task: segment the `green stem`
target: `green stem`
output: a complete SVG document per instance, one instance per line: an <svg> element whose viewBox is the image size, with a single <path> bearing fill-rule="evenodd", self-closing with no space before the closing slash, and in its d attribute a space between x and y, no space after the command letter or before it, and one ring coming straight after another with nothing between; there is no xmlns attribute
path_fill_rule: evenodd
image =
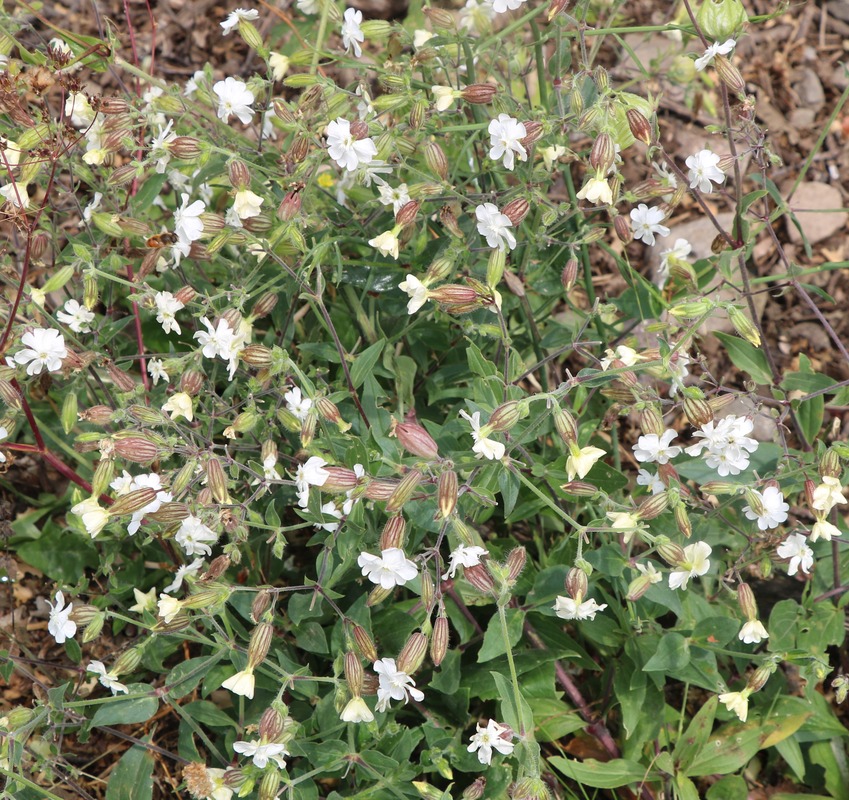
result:
<svg viewBox="0 0 849 800"><path fill-rule="evenodd" d="M519 478L522 483L559 516L573 527L577 529L581 528L580 524L565 512L526 477L519 469L514 472Z"/></svg>
<svg viewBox="0 0 849 800"><path fill-rule="evenodd" d="M518 675L515 665L509 634L506 613L506 606L499 601L498 608L499 619L507 657L514 697L513 698L516 708L516 712L521 728L520 733L522 737L529 740L533 740L533 731L526 731L524 728L524 721L522 712L523 702L519 686Z"/></svg>

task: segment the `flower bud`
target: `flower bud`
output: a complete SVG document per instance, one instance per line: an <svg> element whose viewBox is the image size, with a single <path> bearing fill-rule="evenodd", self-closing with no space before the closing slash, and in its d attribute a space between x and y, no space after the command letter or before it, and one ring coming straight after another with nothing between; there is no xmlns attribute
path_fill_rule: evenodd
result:
<svg viewBox="0 0 849 800"><path fill-rule="evenodd" d="M276 800L278 797L281 779L280 774L280 770L276 769L263 771L259 786L257 796L257 800Z"/></svg>
<svg viewBox="0 0 849 800"><path fill-rule="evenodd" d="M215 500L219 503L226 504L230 503L230 499L228 491L228 481L221 464L218 458L212 457L207 462L205 470L207 479L207 484L211 491Z"/></svg>
<svg viewBox="0 0 849 800"><path fill-rule="evenodd" d="M714 419L714 414L709 403L702 397L689 396L686 392L683 399L683 406L685 414L690 423L697 427L702 427Z"/></svg>
<svg viewBox="0 0 849 800"><path fill-rule="evenodd" d="M776 670L776 665L771 662L761 666L752 674L747 682L747 688L754 692L759 691L766 683L771 675Z"/></svg>
<svg viewBox="0 0 849 800"><path fill-rule="evenodd" d="M756 347L760 346L761 342L760 335L756 327L745 313L736 306L730 304L726 306L728 317L738 334Z"/></svg>
<svg viewBox="0 0 849 800"><path fill-rule="evenodd" d="M501 212L509 218L514 226L518 226L526 217L530 210L530 203L524 198L516 198L505 205Z"/></svg>
<svg viewBox="0 0 849 800"><path fill-rule="evenodd" d="M439 511L443 519L447 519L454 511L456 507L458 498L458 480L457 473L452 470L446 470L440 474L437 484L437 496Z"/></svg>
<svg viewBox="0 0 849 800"><path fill-rule="evenodd" d="M142 647L133 647L120 655L113 666L112 672L117 675L128 674L135 672L141 662L142 656Z"/></svg>
<svg viewBox="0 0 849 800"><path fill-rule="evenodd" d="M185 160L199 157L203 152L201 145L200 140L194 137L184 136L179 136L166 144L167 149L177 158Z"/></svg>
<svg viewBox="0 0 849 800"><path fill-rule="evenodd" d="M296 135L291 145L287 156L296 164L303 162L309 153L310 145L310 141L308 137L301 135Z"/></svg>
<svg viewBox="0 0 849 800"><path fill-rule="evenodd" d="M707 313L713 309L716 305L710 300L706 298L700 300L680 303L670 308L669 313L673 316L685 319L695 319Z"/></svg>
<svg viewBox="0 0 849 800"><path fill-rule="evenodd" d="M561 273L561 284L566 292L570 292L576 283L578 271L578 264L577 260L573 258L569 258L566 263Z"/></svg>
<svg viewBox="0 0 849 800"><path fill-rule="evenodd" d="M114 477L115 470L114 465L114 461L110 458L101 458L94 473L92 480L92 496L97 497L105 493Z"/></svg>
<svg viewBox="0 0 849 800"><path fill-rule="evenodd" d="M114 504L110 507L109 512L111 516L117 516L136 513L152 503L156 498L157 490L149 487L132 491L117 498Z"/></svg>
<svg viewBox="0 0 849 800"><path fill-rule="evenodd" d="M394 432L402 446L413 455L432 461L438 459L438 446L428 432L420 425L416 423L399 423L394 426Z"/></svg>
<svg viewBox="0 0 849 800"><path fill-rule="evenodd" d="M407 673L409 675L418 670L422 663L427 652L428 644L428 638L422 631L416 631L411 635L399 654L397 660L397 667L399 671Z"/></svg>
<svg viewBox="0 0 849 800"><path fill-rule="evenodd" d="M87 604L82 604L74 607L70 614L70 619L82 626L88 625L93 620L99 616L101 612L97 607Z"/></svg>
<svg viewBox="0 0 849 800"><path fill-rule="evenodd" d="M386 589L381 586L376 586L369 594L366 603L366 607L371 607L380 603L392 594L392 589Z"/></svg>
<svg viewBox="0 0 849 800"><path fill-rule="evenodd" d="M382 531L379 541L379 548L381 551L394 548L403 549L405 541L406 523L403 515L399 513L389 517Z"/></svg>
<svg viewBox="0 0 849 800"><path fill-rule="evenodd" d="M179 601L185 609L201 610L210 611L215 608L219 607L229 598L231 591L230 587L224 584L211 584L198 588L188 597L182 601ZM253 642L253 635L249 645L248 660L250 666L255 666L256 662L252 665L250 663L250 649ZM256 628L253 633L256 634Z"/></svg>
<svg viewBox="0 0 849 800"><path fill-rule="evenodd" d="M251 617L254 623L258 623L270 606L272 597L269 591L262 589L256 595L251 606Z"/></svg>
<svg viewBox="0 0 849 800"><path fill-rule="evenodd" d="M487 567L482 564L464 568L464 577L474 588L483 593L491 593L494 588L494 583Z"/></svg>
<svg viewBox="0 0 849 800"><path fill-rule="evenodd" d="M666 562L672 566L677 566L684 563L686 556L682 547L677 544L667 540L662 542L659 538L656 549L659 554Z"/></svg>
<svg viewBox="0 0 849 800"><path fill-rule="evenodd" d="M638 506L637 515L640 520L650 520L655 518L661 514L667 507L669 503L669 494L665 491L648 497Z"/></svg>
<svg viewBox="0 0 849 800"><path fill-rule="evenodd" d="M529 121L524 123L526 131L526 136L521 139L520 142L524 147L528 148L542 136L543 130L542 122L534 121Z"/></svg>
<svg viewBox="0 0 849 800"><path fill-rule="evenodd" d="M395 218L396 224L403 226L412 224L415 220L421 205L418 201L412 200L403 205L396 214Z"/></svg>
<svg viewBox="0 0 849 800"><path fill-rule="evenodd" d="M722 481L711 481L703 484L700 487L703 494L708 495L732 495L737 493L741 487L740 485Z"/></svg>
<svg viewBox="0 0 849 800"><path fill-rule="evenodd" d="M665 427L660 409L655 404L645 404L640 411L640 427L644 434L655 434L661 437L665 431Z"/></svg>
<svg viewBox="0 0 849 800"><path fill-rule="evenodd" d="M272 350L262 345L252 344L244 347L239 355L240 359L252 367L260 369L268 369L272 364Z"/></svg>
<svg viewBox="0 0 849 800"><path fill-rule="evenodd" d="M629 222L623 215L616 215L613 220L614 231L619 239L621 241L625 243L630 242L633 237Z"/></svg>
<svg viewBox="0 0 849 800"><path fill-rule="evenodd" d="M626 111L626 118L633 137L647 145L651 144L653 137L652 127L650 122L643 113L633 107Z"/></svg>
<svg viewBox="0 0 849 800"><path fill-rule="evenodd" d="M131 435L113 439L115 454L124 459L131 462L143 464L148 464L156 460L159 454L159 449L152 441L139 435Z"/></svg>
<svg viewBox="0 0 849 800"><path fill-rule="evenodd" d="M632 580L629 585L625 600L635 602L641 598L648 590L652 584L651 577L641 574Z"/></svg>
<svg viewBox="0 0 849 800"><path fill-rule="evenodd" d="M484 795L486 784L486 780L485 776L480 776L462 792L462 796L463 800L480 800ZM559 0L555 0L556 3Z"/></svg>
<svg viewBox="0 0 849 800"><path fill-rule="evenodd" d="M430 654L431 660L435 668L439 666L447 653L450 633L448 619L444 615L440 614L434 622L431 641Z"/></svg>
<svg viewBox="0 0 849 800"><path fill-rule="evenodd" d="M560 486L561 490L572 496L581 497L593 497L598 494L599 489L591 484L577 480L573 480Z"/></svg>
<svg viewBox="0 0 849 800"><path fill-rule="evenodd" d="M746 83L741 73L733 64L729 59L722 55L717 54L714 59L714 65L721 81L728 87L729 91L736 95L744 94L746 89Z"/></svg>
<svg viewBox="0 0 849 800"><path fill-rule="evenodd" d="M448 10L430 7L423 8L424 15L430 20L433 27L438 30L452 31L455 30L455 22L454 17Z"/></svg>
<svg viewBox="0 0 849 800"><path fill-rule="evenodd" d="M478 84L472 84L467 86L460 91L460 96L467 102L474 104L489 104L498 90L496 86L486 83L482 84Z"/></svg>
<svg viewBox="0 0 849 800"><path fill-rule="evenodd" d="M425 145L424 154L426 165L431 171L444 181L448 179L448 164L447 159L441 147L435 141L430 141ZM432 11L434 9L427 9Z"/></svg>
<svg viewBox="0 0 849 800"><path fill-rule="evenodd" d="M119 392L130 392L135 389L136 383L131 376L119 368L110 360L106 366L107 371L113 383Z"/></svg>
<svg viewBox="0 0 849 800"><path fill-rule="evenodd" d="M561 439L565 444L570 445L577 442L577 429L575 420L571 413L559 406L553 411L553 417L555 428Z"/></svg>
<svg viewBox="0 0 849 800"><path fill-rule="evenodd" d="M163 524L175 524L189 517L189 509L184 503L164 503L160 506L159 510L148 515L150 519ZM173 491L177 492L179 473L172 486Z"/></svg>
<svg viewBox="0 0 849 800"><path fill-rule="evenodd" d="M250 173L246 164L240 160L234 159L228 164L228 176L231 187L237 190L241 190L250 185L251 180Z"/></svg>
<svg viewBox="0 0 849 800"><path fill-rule="evenodd" d="M373 640L365 628L358 624L353 625L353 634L354 642L361 655L369 662L373 663L378 660L378 654Z"/></svg>
<svg viewBox="0 0 849 800"><path fill-rule="evenodd" d="M315 415L309 412L301 421L300 434L301 445L303 449L307 449L313 440L317 423L317 419Z"/></svg>
<svg viewBox="0 0 849 800"><path fill-rule="evenodd" d="M81 641L84 644L91 642L99 636L102 630L105 620L105 613L100 612L94 616L85 628Z"/></svg>
<svg viewBox="0 0 849 800"><path fill-rule="evenodd" d="M17 410L21 408L21 397L17 389L7 380L0 380L0 397L8 408Z"/></svg>
<svg viewBox="0 0 849 800"><path fill-rule="evenodd" d="M428 105L425 100L419 99L413 103L408 120L410 128L415 131L420 130L424 124ZM423 61L421 50L414 56L419 64Z"/></svg>
<svg viewBox="0 0 849 800"><path fill-rule="evenodd" d="M677 527L680 533L684 536L689 539L692 533L692 527L686 507L684 504L680 503L675 507L673 512Z"/></svg>
<svg viewBox="0 0 849 800"><path fill-rule="evenodd" d="M389 479L381 479L370 479L366 486L364 494L368 499L378 501L387 501L393 495L400 482Z"/></svg>
<svg viewBox="0 0 849 800"><path fill-rule="evenodd" d="M506 559L507 575L509 581L513 581L517 580L524 568L527 560L527 553L524 547L520 546L511 550Z"/></svg>
<svg viewBox="0 0 849 800"><path fill-rule="evenodd" d="M745 583L740 583L737 589L737 599L741 610L748 620L754 620L758 618L758 611L756 601L753 593L749 585Z"/></svg>
<svg viewBox="0 0 849 800"><path fill-rule="evenodd" d="M423 474L418 469L413 469L408 472L398 484L388 501L385 508L387 513L393 513L401 510L405 503L409 501L423 479Z"/></svg>
<svg viewBox="0 0 849 800"><path fill-rule="evenodd" d="M352 696L357 697L361 695L363 686L364 672L360 658L354 652L349 650L345 655L344 660L344 668L345 676L348 688Z"/></svg>

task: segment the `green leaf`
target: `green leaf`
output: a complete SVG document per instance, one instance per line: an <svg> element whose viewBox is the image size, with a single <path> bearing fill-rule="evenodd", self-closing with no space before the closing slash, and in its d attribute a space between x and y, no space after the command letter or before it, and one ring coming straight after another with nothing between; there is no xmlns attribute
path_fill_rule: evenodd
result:
<svg viewBox="0 0 849 800"><path fill-rule="evenodd" d="M690 661L689 643L685 637L675 632L664 635L661 639L656 652L642 668L647 672L662 672L683 669Z"/></svg>
<svg viewBox="0 0 849 800"><path fill-rule="evenodd" d="M475 375L486 378L497 374L497 367L485 358L480 349L473 343L467 341L466 350L466 354L470 371Z"/></svg>
<svg viewBox="0 0 849 800"><path fill-rule="evenodd" d="M509 679L500 673L490 672L491 676L495 682L500 700L501 710L505 723L515 731L519 732L525 729L532 730L534 726L533 715L525 699L520 694L521 709L516 709L513 687Z"/></svg>
<svg viewBox="0 0 849 800"><path fill-rule="evenodd" d="M800 781L804 781L805 775L805 760L798 740L793 736L775 744L775 748L784 760L793 771L796 777Z"/></svg>
<svg viewBox="0 0 849 800"><path fill-rule="evenodd" d="M813 743L809 750L809 757L812 763L823 768L825 775L825 788L834 799L841 800L849 800L849 769L847 765L846 752L843 742L838 740Z"/></svg>
<svg viewBox="0 0 849 800"><path fill-rule="evenodd" d="M513 648L521 638L525 616L525 610L509 608L506 611L508 636L509 642L505 645L499 615L495 614L491 617L477 659L478 663L483 663L506 653L506 646Z"/></svg>
<svg viewBox="0 0 849 800"><path fill-rule="evenodd" d="M503 512L505 516L509 516L515 506L516 501L519 493L520 482L517 476L511 470L501 470L498 475L499 488L503 499Z"/></svg>
<svg viewBox="0 0 849 800"><path fill-rule="evenodd" d="M233 727L238 729L238 724L230 717L213 703L205 700L198 700L187 704L182 707L185 713L199 723L212 727Z"/></svg>
<svg viewBox="0 0 849 800"><path fill-rule="evenodd" d="M355 358L351 371L351 380L355 389L360 387L372 372L384 348L386 342L382 339L374 344L367 348Z"/></svg>
<svg viewBox="0 0 849 800"><path fill-rule="evenodd" d="M679 772L675 777L675 796L676 800L701 800L697 787L689 778Z"/></svg>
<svg viewBox="0 0 849 800"><path fill-rule="evenodd" d="M737 367L751 376L756 383L770 385L772 381L772 375L763 351L749 342L736 336L715 331L715 336L723 343L731 360Z"/></svg>
<svg viewBox="0 0 849 800"><path fill-rule="evenodd" d="M172 700L178 699L193 691L209 671L224 655L226 651L222 648L213 657L201 657L193 658L176 665L169 674L167 679L168 697Z"/></svg>
<svg viewBox="0 0 849 800"><path fill-rule="evenodd" d="M140 745L133 745L120 759L110 774L105 795L106 800L152 800L153 792L153 778L154 761L149 751Z"/></svg>
<svg viewBox="0 0 849 800"><path fill-rule="evenodd" d="M802 611L801 607L792 598L778 601L770 613L768 628L770 635L768 642L768 649L774 652L781 652L795 648L797 624Z"/></svg>
<svg viewBox="0 0 849 800"><path fill-rule="evenodd" d="M648 777L650 771L637 762L625 759L615 759L608 762L601 762L594 759L588 759L583 762L562 757L555 756L548 759L549 763L564 774L584 786L605 789L617 788L641 782Z"/></svg>
<svg viewBox="0 0 849 800"><path fill-rule="evenodd" d="M717 696L713 695L699 710L693 718L684 733L678 741L673 752L673 757L681 771L686 771L699 753L703 751L705 745L712 731L718 702Z"/></svg>
<svg viewBox="0 0 849 800"><path fill-rule="evenodd" d="M819 395L802 402L793 401L792 405L796 411L802 430L808 442L814 442L821 428L823 422L825 402L825 395ZM799 354L800 373L813 377L814 373L810 361L804 354Z"/></svg>
<svg viewBox="0 0 849 800"><path fill-rule="evenodd" d="M26 542L20 545L17 553L20 559L43 572L55 582L74 584L87 568L95 568L99 563L98 553L90 538L69 530L61 530L57 525L45 525L45 531L38 540Z"/></svg>
<svg viewBox="0 0 849 800"><path fill-rule="evenodd" d="M140 723L148 720L155 714L159 706L158 697L152 696L153 688L146 684L134 684L127 687L131 692L126 695L118 695L112 700L100 706L92 718L92 725L97 726Z"/></svg>
<svg viewBox="0 0 849 800"><path fill-rule="evenodd" d="M747 783L742 777L735 775L731 775L723 778L709 788L706 794L707 800L747 800L749 795Z"/></svg>
<svg viewBox="0 0 849 800"><path fill-rule="evenodd" d="M576 711L560 700L553 698L529 697L527 701L532 713L536 727L536 740L542 742L555 741L571 733L585 728L587 724Z"/></svg>
<svg viewBox="0 0 849 800"><path fill-rule="evenodd" d="M614 672L614 689L616 696L619 701L622 714L622 724L625 731L626 739L630 739L639 724L643 711L643 707L647 689L647 675L635 666L631 660L623 656L618 660L618 667Z"/></svg>

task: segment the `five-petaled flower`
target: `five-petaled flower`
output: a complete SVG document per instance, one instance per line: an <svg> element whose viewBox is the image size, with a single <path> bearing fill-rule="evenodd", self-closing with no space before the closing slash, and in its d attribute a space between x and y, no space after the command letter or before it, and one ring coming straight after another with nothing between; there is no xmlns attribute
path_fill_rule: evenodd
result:
<svg viewBox="0 0 849 800"><path fill-rule="evenodd" d="M635 240L641 240L646 244L651 246L655 244L655 234L664 237L669 235L671 229L661 224L666 216L660 207L649 208L645 203L640 203L637 208L631 210L630 217L633 223L633 235Z"/></svg>
<svg viewBox="0 0 849 800"><path fill-rule="evenodd" d="M351 131L351 123L341 117L327 124L326 134L328 154L339 166L350 172L354 171L362 164L370 164L377 155L377 147L371 138L355 139Z"/></svg>
<svg viewBox="0 0 849 800"><path fill-rule="evenodd" d="M45 368L49 373L59 371L62 367L62 359L66 358L68 354L63 337L60 332L53 329L36 328L23 334L21 341L25 348L14 354L14 361L18 364L27 364L27 374L32 376L40 374Z"/></svg>
<svg viewBox="0 0 849 800"><path fill-rule="evenodd" d="M344 13L341 34L344 47L348 52L353 46L354 54L357 58L361 57L362 53L361 43L366 39L361 28L361 24L363 20L363 15L362 11L352 8L347 8Z"/></svg>
<svg viewBox="0 0 849 800"><path fill-rule="evenodd" d="M669 587L674 590L679 588L686 590L689 580L694 577L704 576L710 568L709 557L713 549L705 542L698 542L684 547L684 558L669 575Z"/></svg>
<svg viewBox="0 0 849 800"><path fill-rule="evenodd" d="M64 606L64 597L63 592L57 591L55 595L55 605L48 600L47 603L51 609L48 622L48 631L58 644L62 644L69 638L73 638L77 629L77 624L70 617L73 610L73 605L70 601L67 606Z"/></svg>
<svg viewBox="0 0 849 800"><path fill-rule="evenodd" d="M702 71L714 60L717 55L728 55L735 46L737 42L733 39L728 39L722 43L715 42L707 47L703 55L697 58L694 63L696 71Z"/></svg>
<svg viewBox="0 0 849 800"><path fill-rule="evenodd" d="M485 238L489 247L501 250L513 250L517 243L514 235L509 229L514 225L508 216L500 212L495 204L487 202L476 207L475 211L478 233Z"/></svg>
<svg viewBox="0 0 849 800"><path fill-rule="evenodd" d="M801 567L803 573L808 574L813 564L813 552L807 543L806 539L802 534L794 533L787 537L787 539L779 545L776 551L779 557L785 559L789 559L788 570L788 576L794 576Z"/></svg>
<svg viewBox="0 0 849 800"><path fill-rule="evenodd" d="M59 321L67 325L74 333L89 333L91 330L91 324L95 318L95 314L83 306L75 299L70 299L65 302L64 309L56 312L56 316Z"/></svg>
<svg viewBox="0 0 849 800"><path fill-rule="evenodd" d="M566 465L568 480L571 481L576 477L583 479L599 459L606 455L605 450L592 446L587 446L580 449L576 443L570 443L570 454L567 459Z"/></svg>
<svg viewBox="0 0 849 800"><path fill-rule="evenodd" d="M748 711L748 698L752 691L748 687L739 692L727 692L719 695L718 699L726 706L728 710L734 712L742 722L746 722Z"/></svg>
<svg viewBox="0 0 849 800"><path fill-rule="evenodd" d="M407 306L408 314L412 315L424 306L429 298L429 293L426 285L417 278L409 273L404 280L397 286L408 295L409 299Z"/></svg>
<svg viewBox="0 0 849 800"><path fill-rule="evenodd" d="M484 457L490 460L500 460L505 456L506 448L504 444L495 440L488 438L490 431L489 426L481 424L479 410L470 415L463 410L458 413L472 425L472 435L474 440L473 451L478 454L478 457Z"/></svg>
<svg viewBox="0 0 849 800"><path fill-rule="evenodd" d="M755 490L751 492L760 500L761 509L754 509L747 505L742 509L749 520L757 520L759 530L764 531L775 528L788 519L789 504L784 501L783 493L775 486L767 486L762 493Z"/></svg>
<svg viewBox="0 0 849 800"><path fill-rule="evenodd" d="M607 180L602 176L597 175L589 178L584 185L578 192L576 196L579 199L585 199L596 205L610 205L613 201L611 188Z"/></svg>
<svg viewBox="0 0 849 800"><path fill-rule="evenodd" d="M599 604L593 599L585 600L581 602L570 597L561 596L557 596L553 608L557 616L566 620L593 620L598 612L602 611L607 608L607 604Z"/></svg>
<svg viewBox="0 0 849 800"><path fill-rule="evenodd" d="M244 670L238 672L226 680L221 684L222 688L226 688L235 694L252 699L254 695L255 683L253 668L249 667Z"/></svg>
<svg viewBox="0 0 849 800"><path fill-rule="evenodd" d="M211 550L209 543L216 543L219 536L203 523L201 519L193 515L188 515L182 522L175 536L175 540L184 550L187 555L211 555Z"/></svg>
<svg viewBox="0 0 849 800"><path fill-rule="evenodd" d="M363 698L359 696L356 696L351 698L341 712L340 717L342 721L354 723L371 722L374 720L374 715Z"/></svg>
<svg viewBox="0 0 849 800"><path fill-rule="evenodd" d="M489 157L494 160L503 159L503 166L507 169L512 171L514 166L514 159L517 154L521 161L527 161L527 151L521 142L527 135L526 126L522 123L505 113L501 113L497 118L490 121L488 128L490 136L490 148Z"/></svg>
<svg viewBox="0 0 849 800"><path fill-rule="evenodd" d="M265 742L258 740L251 741L236 741L233 745L234 752L250 757L257 768L263 769L267 766L269 761L273 761L281 769L285 768L287 761L282 757L289 754L285 744Z"/></svg>
<svg viewBox="0 0 849 800"><path fill-rule="evenodd" d="M671 446L672 439L677 438L677 434L673 429L668 429L660 436L653 434L648 434L641 436L633 447L635 458L640 462L655 462L662 465L681 454L682 450L681 446Z"/></svg>
<svg viewBox="0 0 849 800"><path fill-rule="evenodd" d="M303 422L307 417L312 406L312 399L302 395L301 389L297 386L295 386L283 395L288 409L299 421Z"/></svg>
<svg viewBox="0 0 849 800"><path fill-rule="evenodd" d="M390 700L394 700L408 702L411 696L413 700L421 702L425 695L419 690L415 688L415 681L406 673L397 669L395 660L391 658L382 658L374 663L373 667L378 676L379 684L377 692L378 700L376 707L377 711L386 711L390 704Z"/></svg>
<svg viewBox="0 0 849 800"><path fill-rule="evenodd" d="M90 661L86 671L96 673L99 677L99 682L105 687L111 690L113 696L119 693L128 693L128 687L117 680L117 674L111 671L107 671L103 663L99 661Z"/></svg>
<svg viewBox="0 0 849 800"><path fill-rule="evenodd" d="M359 556L357 562L362 571L362 575L368 577L369 580L385 589L391 589L397 586L402 586L417 577L418 569L415 563L408 559L402 549L394 547L382 550L380 557L363 551Z"/></svg>
<svg viewBox="0 0 849 800"><path fill-rule="evenodd" d="M235 115L244 125L251 122L254 112L251 106L255 98L254 94L247 87L247 83L232 77L228 77L224 80L216 82L212 88L218 99L219 104L217 111L218 118L227 123L231 115Z"/></svg>
<svg viewBox="0 0 849 800"><path fill-rule="evenodd" d="M479 565L481 557L488 555L488 551L484 548L479 546L470 546L460 545L449 554L449 564L447 572L441 576L443 580L454 578L456 571L459 566L468 567Z"/></svg>
<svg viewBox="0 0 849 800"><path fill-rule="evenodd" d="M228 15L224 21L220 23L222 30L222 35L227 35L238 26L240 21L250 21L258 19L259 15L258 11L254 9L237 8Z"/></svg>
<svg viewBox="0 0 849 800"><path fill-rule="evenodd" d="M689 188L698 188L702 193L707 194L713 191L713 183L721 184L725 181L726 176L718 165L721 159L719 155L704 148L686 159L686 165L688 169Z"/></svg>
<svg viewBox="0 0 849 800"><path fill-rule="evenodd" d="M511 755L515 747L511 740L513 733L508 726L500 724L494 720L490 719L485 727L478 723L476 725L476 733L471 736L471 742L467 748L467 752L476 752L480 764L490 765L494 749L503 755Z"/></svg>
<svg viewBox="0 0 849 800"><path fill-rule="evenodd" d="M737 637L746 644L755 644L759 643L764 639L768 638L768 632L759 619L752 619L744 623Z"/></svg>

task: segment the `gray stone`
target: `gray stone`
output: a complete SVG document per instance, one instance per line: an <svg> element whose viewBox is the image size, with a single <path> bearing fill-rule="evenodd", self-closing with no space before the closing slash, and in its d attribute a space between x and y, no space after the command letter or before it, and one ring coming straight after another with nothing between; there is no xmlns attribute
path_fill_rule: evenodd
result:
<svg viewBox="0 0 849 800"><path fill-rule="evenodd" d="M793 86L799 97L801 103L810 109L816 111L823 107L826 99L824 90L817 74L813 69L807 67L800 70Z"/></svg>
<svg viewBox="0 0 849 800"><path fill-rule="evenodd" d="M845 204L841 192L834 186L820 182L807 182L801 184L790 201L790 206L799 222L808 242L812 244L828 238L846 225L849 214L834 209L843 208ZM788 235L791 241L798 244L802 241L802 237L796 225L786 215Z"/></svg>

